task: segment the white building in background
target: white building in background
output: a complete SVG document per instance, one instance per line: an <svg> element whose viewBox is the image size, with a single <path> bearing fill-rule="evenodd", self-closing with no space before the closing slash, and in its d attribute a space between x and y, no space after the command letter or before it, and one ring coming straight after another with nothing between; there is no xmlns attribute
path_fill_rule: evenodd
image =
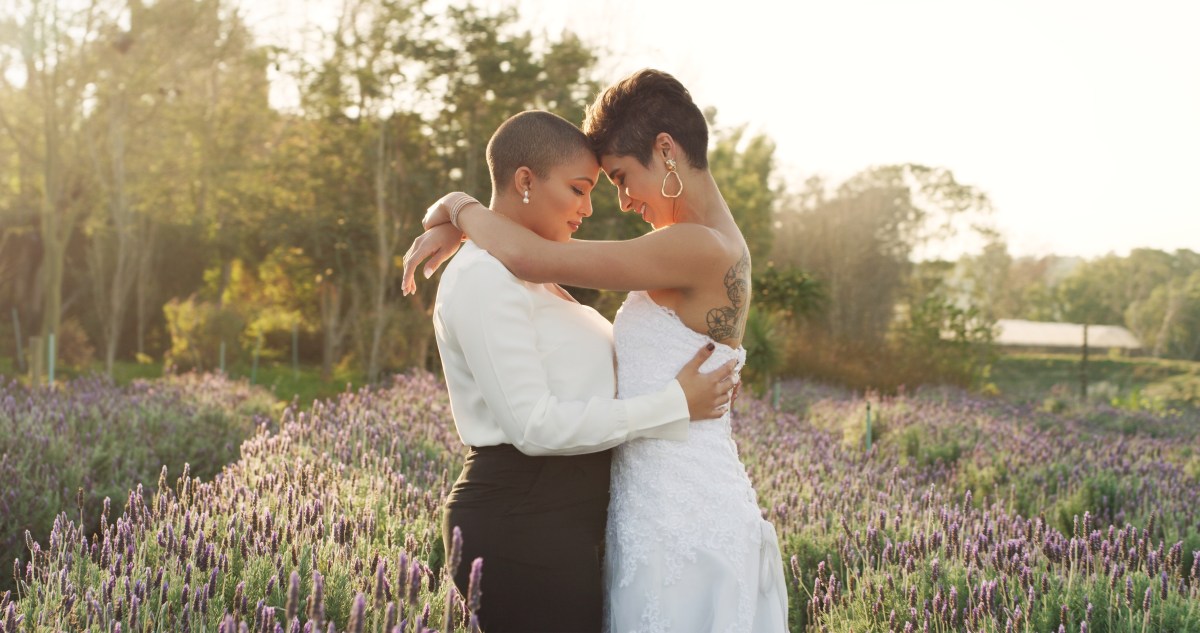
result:
<svg viewBox="0 0 1200 633"><path fill-rule="evenodd" d="M1084 328L1082 324L1031 321L1012 319L998 319L996 326L997 335L993 342L1001 347L1016 348L1032 348L1061 351L1078 350L1084 345ZM1140 350L1143 346L1136 336L1122 326L1106 325L1088 325L1087 330L1087 347L1092 350L1113 349L1129 352Z"/></svg>

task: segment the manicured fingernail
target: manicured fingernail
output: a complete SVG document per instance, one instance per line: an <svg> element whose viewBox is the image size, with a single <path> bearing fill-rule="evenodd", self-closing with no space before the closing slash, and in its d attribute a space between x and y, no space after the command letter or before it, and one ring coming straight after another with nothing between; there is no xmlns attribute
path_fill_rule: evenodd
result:
<svg viewBox="0 0 1200 633"><path fill-rule="evenodd" d="M428 279L432 276L433 272L434 271L428 268L424 268L424 275L426 279Z"/></svg>
<svg viewBox="0 0 1200 633"><path fill-rule="evenodd" d="M715 348L715 344L711 342L707 344L705 349L709 351L713 351Z"/></svg>

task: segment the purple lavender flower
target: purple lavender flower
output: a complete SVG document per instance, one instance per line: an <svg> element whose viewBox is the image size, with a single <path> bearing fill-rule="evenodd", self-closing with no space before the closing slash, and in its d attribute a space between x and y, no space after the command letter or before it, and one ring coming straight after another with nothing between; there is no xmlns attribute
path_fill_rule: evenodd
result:
<svg viewBox="0 0 1200 633"><path fill-rule="evenodd" d="M376 564L374 578L374 582L372 594L376 609L382 607L385 601L386 595L386 566L384 561L381 557Z"/></svg>
<svg viewBox="0 0 1200 633"><path fill-rule="evenodd" d="M461 530L458 526L454 526L452 532L451 544L449 552L447 571L452 579L457 572L458 568L461 561L463 541Z"/></svg>
<svg viewBox="0 0 1200 633"><path fill-rule="evenodd" d="M289 585L285 611L287 620L299 622L296 618L298 612L300 597L300 580L298 572L293 570L289 578Z"/></svg>
<svg viewBox="0 0 1200 633"><path fill-rule="evenodd" d="M482 588L483 559L477 557L472 562L469 583L467 605L468 611L473 614L479 610L481 604Z"/></svg>
<svg viewBox="0 0 1200 633"><path fill-rule="evenodd" d="M398 612L395 602L388 602L385 609L384 626L384 631L391 631L396 625Z"/></svg>
<svg viewBox="0 0 1200 633"><path fill-rule="evenodd" d="M362 633L365 622L365 616L366 600L364 594L360 593L356 595L352 604L350 617L347 629L347 633Z"/></svg>

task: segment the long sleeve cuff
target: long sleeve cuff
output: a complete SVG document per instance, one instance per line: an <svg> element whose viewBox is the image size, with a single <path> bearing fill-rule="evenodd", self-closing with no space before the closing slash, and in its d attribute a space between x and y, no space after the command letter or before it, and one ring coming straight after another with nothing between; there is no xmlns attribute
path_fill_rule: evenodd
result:
<svg viewBox="0 0 1200 633"><path fill-rule="evenodd" d="M626 405L626 413L630 439L640 437L686 441L690 419L686 396L679 382L673 379L665 388L657 392L621 401Z"/></svg>

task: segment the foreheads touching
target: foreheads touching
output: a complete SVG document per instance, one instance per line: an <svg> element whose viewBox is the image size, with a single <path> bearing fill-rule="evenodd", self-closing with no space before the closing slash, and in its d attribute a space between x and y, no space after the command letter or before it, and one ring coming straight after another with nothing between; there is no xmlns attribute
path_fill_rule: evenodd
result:
<svg viewBox="0 0 1200 633"><path fill-rule="evenodd" d="M645 69L636 72L606 89L587 109L583 128L597 156L613 155L634 157L644 166L648 166L653 153L655 139L664 132L672 137L693 168L707 169L708 126L704 115L696 105L687 89L674 77L662 71Z"/></svg>
<svg viewBox="0 0 1200 633"><path fill-rule="evenodd" d="M527 167L539 179L547 179L554 167L575 159L582 153L591 153L591 147L587 138L577 127L561 117L545 111L529 110L512 116L499 126L489 141L486 150L486 158L490 173L494 195L504 191L516 171L521 167Z"/></svg>

